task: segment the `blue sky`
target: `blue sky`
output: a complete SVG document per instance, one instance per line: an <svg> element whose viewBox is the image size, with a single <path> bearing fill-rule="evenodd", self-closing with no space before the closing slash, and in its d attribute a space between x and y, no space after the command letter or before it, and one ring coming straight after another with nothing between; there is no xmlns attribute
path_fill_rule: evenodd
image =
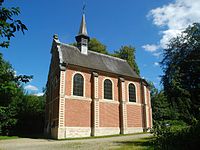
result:
<svg viewBox="0 0 200 150"><path fill-rule="evenodd" d="M159 76L163 74L159 66L159 63L162 59L162 48L165 48L169 38L176 36L188 25L196 21L200 21L200 11L199 13L200 4L198 0L138 0L86 0L86 20L88 33L90 37L95 37L107 46L107 49L111 52L118 49L123 45L133 45L136 49L136 60L139 66L141 72L141 76L153 82L158 89L162 88L159 84L160 80ZM50 54L50 50L52 42L52 38L54 34L58 34L59 40L65 43L73 43L78 32L82 13L83 0L39 0L14 0L16 1L6 0L5 5L9 7L14 6L19 6L21 10L21 13L19 17L27 27L28 31L24 35L21 33L17 33L15 38L11 39L11 46L7 49L1 49L5 59L11 63L18 74L34 75L34 79L24 87L32 93L37 94L42 93L42 88L45 87L48 73L51 55Z"/></svg>

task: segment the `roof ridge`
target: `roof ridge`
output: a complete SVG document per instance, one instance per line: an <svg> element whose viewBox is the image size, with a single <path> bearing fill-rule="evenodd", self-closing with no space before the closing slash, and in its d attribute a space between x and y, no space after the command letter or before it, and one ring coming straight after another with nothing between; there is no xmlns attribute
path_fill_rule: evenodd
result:
<svg viewBox="0 0 200 150"><path fill-rule="evenodd" d="M112 56L105 54L100 53L89 50L87 50L91 53L95 53L94 54L100 55L114 59L116 59L121 61L128 62L126 60Z"/></svg>

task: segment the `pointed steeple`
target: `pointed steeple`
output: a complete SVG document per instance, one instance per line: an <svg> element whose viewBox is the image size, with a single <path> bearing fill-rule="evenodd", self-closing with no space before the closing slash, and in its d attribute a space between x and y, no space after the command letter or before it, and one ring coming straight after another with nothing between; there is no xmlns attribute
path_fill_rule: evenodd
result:
<svg viewBox="0 0 200 150"><path fill-rule="evenodd" d="M78 35L86 35L87 37L87 31L85 18L85 14L83 13L80 27Z"/></svg>
<svg viewBox="0 0 200 150"><path fill-rule="evenodd" d="M85 17L85 13L83 12L81 23L78 35L75 37L77 42L77 45L81 53L87 55L88 48L88 44L90 39L88 35L87 36L87 31Z"/></svg>

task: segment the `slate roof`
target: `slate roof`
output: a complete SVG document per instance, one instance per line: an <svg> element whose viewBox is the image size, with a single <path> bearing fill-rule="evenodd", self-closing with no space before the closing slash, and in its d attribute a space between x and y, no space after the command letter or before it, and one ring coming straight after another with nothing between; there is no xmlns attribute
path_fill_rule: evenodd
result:
<svg viewBox="0 0 200 150"><path fill-rule="evenodd" d="M67 64L75 65L102 71L116 74L126 76L138 78L140 78L133 70L127 62L126 60L121 59L103 54L95 52L88 50L88 55L82 54L77 47L61 43L60 45L60 49L62 57L62 61Z"/></svg>

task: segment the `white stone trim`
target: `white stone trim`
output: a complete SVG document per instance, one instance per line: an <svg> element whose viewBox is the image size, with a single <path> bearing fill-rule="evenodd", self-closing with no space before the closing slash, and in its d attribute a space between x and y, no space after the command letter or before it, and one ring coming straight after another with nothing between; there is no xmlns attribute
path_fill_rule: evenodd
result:
<svg viewBox="0 0 200 150"><path fill-rule="evenodd" d="M66 77L66 71L60 71L60 90L59 97L60 95L59 100L59 115L58 126L60 127L64 127L65 123L65 95L66 83L66 79L65 81Z"/></svg>
<svg viewBox="0 0 200 150"><path fill-rule="evenodd" d="M128 81L127 88L127 97L128 103L133 104L137 104L139 102L138 97L137 91L137 87L136 83L130 81L129 83ZM129 85L132 84L135 86L136 100L136 102L130 102L129 99Z"/></svg>
<svg viewBox="0 0 200 150"><path fill-rule="evenodd" d="M151 99L150 90L146 90L148 91L149 101L149 107L151 107Z"/></svg>
<svg viewBox="0 0 200 150"><path fill-rule="evenodd" d="M133 102L129 102L125 104L129 105L142 106L144 106L142 104Z"/></svg>
<svg viewBox="0 0 200 150"><path fill-rule="evenodd" d="M100 136L109 135L113 135L120 134L120 128L118 127L100 127L96 129L96 133L95 136Z"/></svg>
<svg viewBox="0 0 200 150"><path fill-rule="evenodd" d="M91 127L63 127L61 128L54 128L55 131L54 132L55 135L53 135L54 138L61 139L71 138L86 137L90 137L91 135ZM99 136L112 135L119 135L120 133L120 128L118 127L99 127L95 129L95 136ZM143 128L141 127L130 127L125 129L125 134L136 133L143 132Z"/></svg>
<svg viewBox="0 0 200 150"><path fill-rule="evenodd" d="M59 136L60 138L58 139L65 138L70 138L85 137L90 137L91 135L91 127L65 127L61 129L60 130Z"/></svg>
<svg viewBox="0 0 200 150"><path fill-rule="evenodd" d="M146 86L144 86L144 104L147 104L146 91Z"/></svg>
<svg viewBox="0 0 200 150"><path fill-rule="evenodd" d="M99 92L98 87L98 77L94 77L94 85L95 83L94 88L94 98L98 98L98 93L99 95L98 90Z"/></svg>
<svg viewBox="0 0 200 150"><path fill-rule="evenodd" d="M104 77L102 81L102 99L106 101L112 101L113 100L114 102L114 90L115 86L113 80L112 79L108 77ZM104 96L104 82L106 79L110 80L112 84L112 99L105 99Z"/></svg>
<svg viewBox="0 0 200 150"><path fill-rule="evenodd" d="M108 103L119 104L120 102L116 100L106 99L99 99L99 102L106 103Z"/></svg>
<svg viewBox="0 0 200 150"><path fill-rule="evenodd" d="M54 39L57 44L57 47L59 55L59 61L61 65L63 62L63 60L62 51L60 47L61 43L60 43L59 39Z"/></svg>
<svg viewBox="0 0 200 150"><path fill-rule="evenodd" d="M79 100L84 101L82 100L88 101L92 101L92 99L90 98L78 96L74 96L73 94L73 96L69 96L65 95L65 99L67 100L71 100L71 99L75 100Z"/></svg>
<svg viewBox="0 0 200 150"><path fill-rule="evenodd" d="M71 87L71 96L73 96L77 98L81 98L84 97L85 99L85 93L86 89L85 85L86 83L86 79L84 73L77 71L76 71L72 74ZM73 95L73 83L75 74L81 74L83 77L83 81L84 79L83 84L84 84L83 87L83 96L79 96Z"/></svg>
<svg viewBox="0 0 200 150"><path fill-rule="evenodd" d="M144 98L145 110L146 118L145 116L146 120L146 126L148 129L149 125L149 107L147 105L147 90L145 85L144 88Z"/></svg>
<svg viewBox="0 0 200 150"><path fill-rule="evenodd" d="M122 96L122 101L125 101L126 97L125 99L126 96L125 91L125 82L123 82L125 81L121 82L121 88L122 92L121 90Z"/></svg>
<svg viewBox="0 0 200 150"><path fill-rule="evenodd" d="M126 127L125 134L138 133L143 132L143 128L141 127L128 127L127 129Z"/></svg>

